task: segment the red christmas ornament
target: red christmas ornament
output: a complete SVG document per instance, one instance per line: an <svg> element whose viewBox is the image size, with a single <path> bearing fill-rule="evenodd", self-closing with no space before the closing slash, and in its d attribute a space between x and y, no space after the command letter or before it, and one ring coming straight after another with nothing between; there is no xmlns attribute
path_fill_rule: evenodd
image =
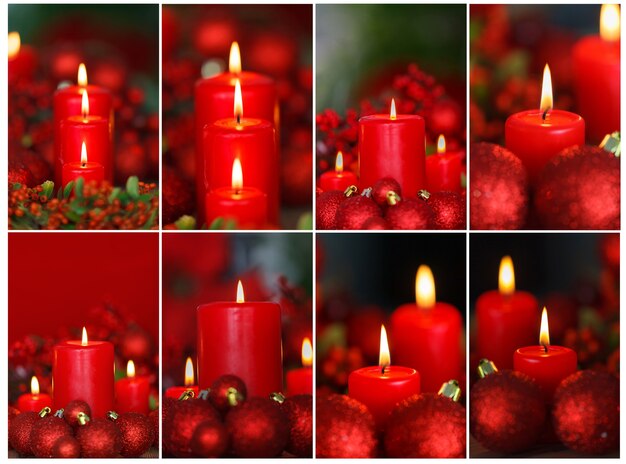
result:
<svg viewBox="0 0 626 464"><path fill-rule="evenodd" d="M30 434L34 425L40 418L38 414L31 411L27 411L19 414L12 419L8 432L8 437L11 447L17 451L22 456L31 456L32 454L30 443Z"/></svg>
<svg viewBox="0 0 626 464"><path fill-rule="evenodd" d="M165 424L171 408L179 401L171 398L163 398L161 405L160 424ZM164 454L170 454L167 448L165 440L165 432L163 432L163 439L162 446ZM157 442L156 444L158 447L158 441L159 431L158 427L159 425L157 420L157 428L155 429L157 434L156 438Z"/></svg>
<svg viewBox="0 0 626 464"><path fill-rule="evenodd" d="M49 458L52 457L52 453L55 442L61 437L68 435L72 435L72 429L61 417L53 416L47 416L35 422L31 430L30 436L31 450L35 457L43 458L45 457Z"/></svg>
<svg viewBox="0 0 626 464"><path fill-rule="evenodd" d="M16 408L12 406L8 405L8 426L7 430L9 429L12 421L16 416L20 414L20 411ZM9 448L10 446L10 441L9 443Z"/></svg>
<svg viewBox="0 0 626 464"><path fill-rule="evenodd" d="M337 212L336 220L338 229L349 230L354 230L361 229L368 219L381 216L381 211L377 204L370 198L360 195L356 195L345 199L341 204Z"/></svg>
<svg viewBox="0 0 626 464"><path fill-rule="evenodd" d="M50 166L40 155L32 151L25 151L20 154L20 160L32 175L34 185L39 185L52 177Z"/></svg>
<svg viewBox="0 0 626 464"><path fill-rule="evenodd" d="M174 170L166 166L163 166L162 176L162 210L163 224L169 224L176 221L182 216L193 212L194 202L194 196L191 190L188 188L188 184L183 181Z"/></svg>
<svg viewBox="0 0 626 464"><path fill-rule="evenodd" d="M118 456L122 447L121 436L119 430L115 424L106 419L96 419L87 420L84 425L79 425L76 432L76 437L80 444L83 458L112 458Z"/></svg>
<svg viewBox="0 0 626 464"><path fill-rule="evenodd" d="M552 415L554 427L558 437L568 448L581 453L600 455L619 448L620 428L619 379L613 375L605 372L585 370L574 373L563 380L556 391Z"/></svg>
<svg viewBox="0 0 626 464"><path fill-rule="evenodd" d="M289 438L285 449L290 453L300 458L312 457L312 395L297 395L286 399L280 406L287 416L289 423Z"/></svg>
<svg viewBox="0 0 626 464"><path fill-rule="evenodd" d="M549 161L541 175L535 197L535 206L543 225L549 229L569 229L616 230L620 228L620 160L615 155L595 146L576 146L565 149Z"/></svg>
<svg viewBox="0 0 626 464"><path fill-rule="evenodd" d="M234 375L223 375L214 381L209 390L209 399L211 403L216 409L222 413L226 413L232 408L239 405L245 401L247 394L246 384L238 377Z"/></svg>
<svg viewBox="0 0 626 464"><path fill-rule="evenodd" d="M75 427L79 425L79 421L78 414L82 413L88 416L91 416L91 410L89 404L82 400L73 400L68 403L64 409L63 416L65 420L70 426Z"/></svg>
<svg viewBox="0 0 626 464"><path fill-rule="evenodd" d="M380 179L376 182L372 188L371 198L381 207L386 207L388 204L387 200L389 192L392 192L401 197L401 187L399 183L394 179L390 177L386 177Z"/></svg>
<svg viewBox="0 0 626 464"><path fill-rule="evenodd" d="M53 446L52 451L52 458L63 458L67 459L74 458L79 458L81 454L81 449L80 444L74 436L70 435L64 435L56 440Z"/></svg>
<svg viewBox="0 0 626 464"><path fill-rule="evenodd" d="M402 230L422 230L432 228L433 224L433 213L431 208L422 200L415 198L408 199L399 201L396 205L392 205L388 208L385 217L391 229Z"/></svg>
<svg viewBox="0 0 626 464"><path fill-rule="evenodd" d="M270 399L256 397L249 399L240 406L230 410L226 417L226 426L231 438L231 449L237 457L251 458L274 457L279 455L284 449L289 436L289 428L287 419L276 403Z"/></svg>
<svg viewBox="0 0 626 464"><path fill-rule="evenodd" d="M362 227L362 230L385 230L389 229L389 225L386 220L382 217L373 217L366 220Z"/></svg>
<svg viewBox="0 0 626 464"><path fill-rule="evenodd" d="M120 415L114 420L114 424L119 428L122 444L120 454L124 457L138 457L145 453L150 447L154 440L154 431L153 426L147 416L139 413L129 412Z"/></svg>
<svg viewBox="0 0 626 464"><path fill-rule="evenodd" d="M494 229L505 230L521 228L525 223L528 205L527 184L527 176L521 161L513 153L498 145L487 143L475 143L470 146L470 224L472 229Z"/></svg>
<svg viewBox="0 0 626 464"><path fill-rule="evenodd" d="M191 399L192 400L177 401L169 407L167 414L164 419L163 428L163 442L166 449L176 457L192 457L191 440L194 431L198 424L207 420L220 420L219 414L211 405L208 401L197 399Z"/></svg>
<svg viewBox="0 0 626 464"><path fill-rule="evenodd" d="M331 394L327 395L318 395L316 399L316 458L375 458L377 444L375 428L372 416L365 405L345 395Z"/></svg>
<svg viewBox="0 0 626 464"><path fill-rule="evenodd" d="M341 204L346 200L346 196L340 191L328 191L320 194L316 199L316 227L320 230L326 230L337 229L337 224L336 219L338 210Z"/></svg>
<svg viewBox="0 0 626 464"><path fill-rule="evenodd" d="M465 409L458 403L447 397L429 393L419 395L415 395L399 403L391 414L384 439L384 445L388 457L417 458L465 458L466 428Z"/></svg>
<svg viewBox="0 0 626 464"><path fill-rule="evenodd" d="M229 438L228 433L224 425L219 420L207 420L199 424L196 428L192 436L191 443L191 448L192 452L195 457L210 458L218 458L224 455L228 447Z"/></svg>
<svg viewBox="0 0 626 464"><path fill-rule="evenodd" d="M152 426L153 432L153 437L154 437L152 445L158 448L159 440L159 436L160 418L159 409L149 412L148 418Z"/></svg>
<svg viewBox="0 0 626 464"><path fill-rule="evenodd" d="M8 181L9 185L16 183L30 187L36 186L35 185L31 172L25 167L23 163L14 161L9 163L8 172Z"/></svg>
<svg viewBox="0 0 626 464"><path fill-rule="evenodd" d="M466 228L466 201L459 193L442 191L440 192L430 193L426 192L421 194L422 199L424 199L431 208L433 212L433 224L436 229L445 230L458 230Z"/></svg>

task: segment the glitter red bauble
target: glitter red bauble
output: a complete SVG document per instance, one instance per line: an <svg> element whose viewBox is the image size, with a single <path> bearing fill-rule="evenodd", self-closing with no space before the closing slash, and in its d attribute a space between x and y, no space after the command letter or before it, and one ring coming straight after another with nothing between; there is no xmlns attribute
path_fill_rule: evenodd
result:
<svg viewBox="0 0 626 464"><path fill-rule="evenodd" d="M346 199L345 195L340 191L329 191L321 193L316 199L316 227L320 230L326 230L337 229L337 224L336 219L338 210L340 206Z"/></svg>
<svg viewBox="0 0 626 464"><path fill-rule="evenodd" d="M285 449L290 453L300 458L312 457L312 395L294 395L296 396L286 398L281 405L281 409L285 412L289 422L289 438Z"/></svg>
<svg viewBox="0 0 626 464"><path fill-rule="evenodd" d="M461 195L455 192L450 192L443 191L430 194L427 203L433 211L433 224L436 229L447 230L458 230L466 228L466 202Z"/></svg>
<svg viewBox="0 0 626 464"><path fill-rule="evenodd" d="M220 412L225 413L233 407L245 401L247 394L246 386L242 379L234 375L223 375L214 381L209 390L209 399L212 405ZM233 399L230 399L233 395L237 396Z"/></svg>
<svg viewBox="0 0 626 464"><path fill-rule="evenodd" d="M63 416L65 420L70 426L75 427L79 425L78 418L78 413L83 413L91 417L91 410L89 404L82 400L72 400L66 405L64 409Z"/></svg>
<svg viewBox="0 0 626 464"><path fill-rule="evenodd" d="M387 200L387 196L389 192L393 192L401 197L401 187L399 183L394 179L390 177L380 178L372 187L371 197L379 206L383 207L388 205Z"/></svg>
<svg viewBox="0 0 626 464"><path fill-rule="evenodd" d="M127 412L119 415L114 424L119 428L122 445L120 453L123 457L138 457L145 453L150 447L154 440L154 431L153 426L146 415L134 412Z"/></svg>
<svg viewBox="0 0 626 464"><path fill-rule="evenodd" d="M52 451L52 458L63 458L67 459L72 458L79 458L81 454L81 449L80 444L74 436L70 435L66 435L57 439L53 446Z"/></svg>
<svg viewBox="0 0 626 464"><path fill-rule="evenodd" d="M197 399L178 401L171 405L164 418L163 429L163 443L165 448L176 457L192 457L191 440L194 431L198 424L207 420L220 420L219 414L208 401Z"/></svg>
<svg viewBox="0 0 626 464"><path fill-rule="evenodd" d="M361 229L364 230L386 230L390 228L386 220L382 217L373 217L365 221Z"/></svg>
<svg viewBox="0 0 626 464"><path fill-rule="evenodd" d="M558 437L568 448L581 453L599 455L618 449L620 436L620 414L619 391L620 387L618 378L609 373L598 371L585 370L574 373L561 382L555 393L555 399L552 412L554 428Z"/></svg>
<svg viewBox="0 0 626 464"><path fill-rule="evenodd" d="M517 371L503 370L488 375L475 383L470 392L470 430L472 434L482 445L491 450L509 453L524 451L533 445L540 436L545 427L546 417L547 412L541 391L536 382L526 375Z"/></svg>
<svg viewBox="0 0 626 464"><path fill-rule="evenodd" d="M8 405L8 426L7 430L10 428L12 420L18 415L20 414L20 411L16 408L12 406ZM10 441L9 443L9 448L10 446Z"/></svg>
<svg viewBox="0 0 626 464"><path fill-rule="evenodd" d="M498 145L487 143L475 143L470 146L470 181L469 185L470 205L470 224L472 229L493 229L504 230L519 229L525 224L528 205L527 182L527 175L521 161L513 153Z"/></svg>
<svg viewBox="0 0 626 464"><path fill-rule="evenodd" d="M371 198L359 195L355 195L344 200L341 204L337 212L336 220L338 229L349 230L354 230L361 229L368 219L381 216L381 210Z"/></svg>
<svg viewBox="0 0 626 464"><path fill-rule="evenodd" d="M22 456L28 456L32 455L30 443L30 434L34 425L40 418L38 414L31 411L21 413L12 419L8 432L8 437L11 447L17 451Z"/></svg>
<svg viewBox="0 0 626 464"><path fill-rule="evenodd" d="M316 458L374 458L376 453L377 441L373 418L367 407L358 401L345 395L330 394L326 395L317 395L316 400Z"/></svg>
<svg viewBox="0 0 626 464"><path fill-rule="evenodd" d="M219 420L209 420L200 423L196 428L192 436L191 443L191 448L192 452L195 457L210 458L217 458L223 456L228 447L229 439L228 433L224 425Z"/></svg>
<svg viewBox="0 0 626 464"><path fill-rule="evenodd" d="M289 428L287 419L276 403L268 398L253 397L248 400L240 406L231 410L226 417L226 426L231 438L231 450L238 457L276 457L284 450L289 434Z"/></svg>
<svg viewBox="0 0 626 464"><path fill-rule="evenodd" d="M384 439L384 445L387 457L402 458L465 458L466 440L466 413L463 407L449 398L430 393L415 395L399 403L392 412L390 416Z"/></svg>
<svg viewBox="0 0 626 464"><path fill-rule="evenodd" d="M13 162L9 162L8 173L8 183L11 185L17 183L31 187L35 186L32 174L24 164L16 161L11 161Z"/></svg>
<svg viewBox="0 0 626 464"><path fill-rule="evenodd" d="M31 448L32 453L37 457L42 458L46 457L48 458L52 457L52 452L54 444L60 437L72 434L72 429L62 418L54 416L47 416L35 422L31 430L30 436Z"/></svg>
<svg viewBox="0 0 626 464"><path fill-rule="evenodd" d="M550 229L569 229L616 230L620 228L620 160L615 155L595 146L575 146L566 149L550 160L542 172L535 195L535 207L544 227Z"/></svg>
<svg viewBox="0 0 626 464"><path fill-rule="evenodd" d="M162 210L163 224L169 224L176 221L182 216L193 212L194 200L192 192L189 188L188 184L183 181L174 170L166 166L163 166L162 177Z"/></svg>
<svg viewBox="0 0 626 464"><path fill-rule="evenodd" d="M109 420L96 418L89 421L84 425L80 425L77 429L76 433L76 437L81 446L81 454L83 458L112 458L118 456L122 447L121 436L118 427Z"/></svg>
<svg viewBox="0 0 626 464"><path fill-rule="evenodd" d="M432 228L433 224L433 214L432 210L423 200L415 198L410 198L401 200L396 204L388 208L385 217L391 229L402 230L422 230Z"/></svg>
<svg viewBox="0 0 626 464"><path fill-rule="evenodd" d="M159 436L160 418L159 409L149 412L148 418L151 424L153 431L153 437L154 437L152 445L158 448L159 440Z"/></svg>
<svg viewBox="0 0 626 464"><path fill-rule="evenodd" d="M51 178L51 172L50 165L38 154L33 151L25 151L20 154L20 160L27 169L28 169L32 176L34 185L39 185Z"/></svg>

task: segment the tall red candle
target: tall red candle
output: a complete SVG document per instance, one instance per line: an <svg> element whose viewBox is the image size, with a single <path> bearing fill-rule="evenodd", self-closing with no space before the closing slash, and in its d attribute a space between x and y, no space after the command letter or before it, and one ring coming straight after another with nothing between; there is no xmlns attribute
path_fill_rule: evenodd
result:
<svg viewBox="0 0 626 464"><path fill-rule="evenodd" d="M462 372L461 339L461 315L453 305L436 301L434 280L430 267L422 265L418 270L416 278L416 302L403 305L396 309L390 319L390 332L394 343L392 353L398 364L416 369L421 375L422 390L428 392L436 392L443 383L453 378L458 378Z"/></svg>
<svg viewBox="0 0 626 464"><path fill-rule="evenodd" d="M349 171L344 170L343 161L343 155L341 151L339 151L336 156L335 168L334 171L329 171L322 174L319 180L319 187L324 191L337 190L344 191L352 185L357 185L357 178L355 174Z"/></svg>
<svg viewBox="0 0 626 464"><path fill-rule="evenodd" d="M489 291L481 295L476 302L476 337L479 357L492 360L499 369L511 369L513 365L513 354L518 347L532 344L536 336L536 322L539 316L539 306L535 297L529 293L516 290L513 262L508 255L501 259L499 274L499 290Z"/></svg>
<svg viewBox="0 0 626 464"><path fill-rule="evenodd" d="M62 186L65 187L70 182L82 177L85 182L93 181L100 182L104 179L104 168L101 163L91 162L88 159L86 145L83 141L81 149L80 161L65 163L62 168Z"/></svg>
<svg viewBox="0 0 626 464"><path fill-rule="evenodd" d="M7 48L8 46L8 81L10 85L20 80L31 80L34 74L37 64L37 56L34 49L29 46L21 44L21 39L18 32L10 32L8 35Z"/></svg>
<svg viewBox="0 0 626 464"><path fill-rule="evenodd" d="M240 81L247 116L267 121L271 123L277 131L279 127L279 117L277 93L275 83L270 77L256 73L246 71L242 71L240 54L238 44L234 42L230 52L229 72L222 73L210 78L200 79L195 86L195 106L194 110L196 139L196 181L198 200L198 205L202 205L207 191L204 174L202 167L205 163L204 131L207 126L219 120L232 117L233 111L233 97L237 80ZM272 202L271 219L273 223L278 224L278 205ZM275 156L268 157L267 162L274 163L274 159L278 160L278 150ZM200 208L200 223L203 222L204 211ZM278 189L275 197L278 199Z"/></svg>
<svg viewBox="0 0 626 464"><path fill-rule="evenodd" d="M16 404L17 408L20 412L24 412L29 411L38 412L45 407L52 407L52 399L50 395L44 393L40 393L39 383L36 376L32 376L31 381L31 392L23 394L19 396Z"/></svg>
<svg viewBox="0 0 626 464"><path fill-rule="evenodd" d="M411 396L420 393L420 374L415 369L401 366L391 366L388 343L385 328L381 325L381 337L379 361L379 365L375 366L362 368L352 372L348 379L348 392L349 396L356 399L367 406L374 418L377 428L382 431L387 423L389 415L398 403Z"/></svg>
<svg viewBox="0 0 626 464"><path fill-rule="evenodd" d="M447 151L445 137L440 135L437 142L437 153L426 158L426 170L427 188L429 192L447 191L456 192L460 191L461 185L462 162L464 157L464 153L459 151Z"/></svg>
<svg viewBox="0 0 626 464"><path fill-rule="evenodd" d="M415 115L396 115L395 104L392 99L390 115L378 114L359 118L359 183L362 188L372 187L376 181L384 177L391 177L398 181L402 189L402 197L415 197L420 189L426 189L425 166L425 124L422 117Z"/></svg>
<svg viewBox="0 0 626 464"><path fill-rule="evenodd" d="M536 380L541 389L547 402L551 402L555 391L562 380L577 371L577 357L574 351L565 347L550 345L547 311L544 307L541 319L541 328L539 345L523 347L516 350L514 354L514 370L524 373Z"/></svg>
<svg viewBox="0 0 626 464"><path fill-rule="evenodd" d="M107 412L113 409L114 403L114 354L113 345L106 341L89 341L84 327L82 340L75 340L63 342L54 346L53 353L53 409L57 410L65 407L70 401L79 399L88 403L91 409L93 417L104 418Z"/></svg>
<svg viewBox="0 0 626 464"><path fill-rule="evenodd" d="M189 356L186 361L185 370L184 386L176 386L168 388L165 392L165 397L168 398L179 399L184 392L193 391L194 397L198 397L199 389L195 382L194 368L192 360Z"/></svg>
<svg viewBox="0 0 626 464"><path fill-rule="evenodd" d="M248 396L267 396L274 392L283 391L282 379L281 311L279 305L271 302L245 302L243 288L239 282L236 302L219 302L200 305L197 309L198 384L200 389L206 389L219 377L226 374L233 374L241 378L246 384Z"/></svg>
<svg viewBox="0 0 626 464"><path fill-rule="evenodd" d="M286 381L287 395L292 396L302 394L312 394L313 384L313 380L312 361L313 357L311 341L307 338L304 338L302 345L302 367L288 371L286 375Z"/></svg>
<svg viewBox="0 0 626 464"><path fill-rule="evenodd" d="M572 51L573 76L577 107L586 122L588 136L591 142L598 143L607 134L620 130L620 13L618 5L603 5L601 10L600 25L600 35L587 36L577 42Z"/></svg>
<svg viewBox="0 0 626 464"><path fill-rule="evenodd" d="M149 405L150 385L149 378L145 376L137 376L135 372L135 367L133 361L129 360L127 364L127 377L120 379L115 382L115 393L116 397L115 401L117 413L136 412L144 414L148 414L150 409Z"/></svg>
<svg viewBox="0 0 626 464"><path fill-rule="evenodd" d="M577 114L552 108L552 88L549 68L546 64L544 71L541 103L540 109L524 111L514 114L507 119L505 125L505 146L519 157L528 172L531 183L536 182L548 161L565 148L575 145L581 145L585 143L585 121Z"/></svg>

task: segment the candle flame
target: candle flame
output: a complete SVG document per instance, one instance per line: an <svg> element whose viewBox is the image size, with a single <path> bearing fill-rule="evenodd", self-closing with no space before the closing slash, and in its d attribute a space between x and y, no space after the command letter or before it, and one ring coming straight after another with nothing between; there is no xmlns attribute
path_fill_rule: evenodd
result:
<svg viewBox="0 0 626 464"><path fill-rule="evenodd" d="M233 162L231 178L231 185L233 190L238 191L243 188L243 177L242 166L239 158L237 156Z"/></svg>
<svg viewBox="0 0 626 464"><path fill-rule="evenodd" d="M420 265L417 271L415 283L416 298L417 306L421 308L428 309L434 307L436 300L436 295L434 279L432 272L429 266L425 265Z"/></svg>
<svg viewBox="0 0 626 464"><path fill-rule="evenodd" d="M338 151L337 156L336 154L335 171L337 174L341 174L343 171L343 155L341 151Z"/></svg>
<svg viewBox="0 0 626 464"><path fill-rule="evenodd" d="M243 116L243 106L242 95L241 84L238 78L235 85L234 104L234 115L237 120L238 124Z"/></svg>
<svg viewBox="0 0 626 464"><path fill-rule="evenodd" d="M36 395L38 395L40 392L40 388L38 380L36 376L32 376L31 381L31 394Z"/></svg>
<svg viewBox="0 0 626 464"><path fill-rule="evenodd" d="M546 348L550 345L549 330L547 310L545 306L542 311L540 331L539 343Z"/></svg>
<svg viewBox="0 0 626 464"><path fill-rule="evenodd" d="M236 302L239 303L244 303L245 301L245 299L243 287L241 280L238 281L237 289L237 293Z"/></svg>
<svg viewBox="0 0 626 464"><path fill-rule="evenodd" d="M618 5L606 4L601 6L600 21L600 35L603 40L618 42L620 39L620 10Z"/></svg>
<svg viewBox="0 0 626 464"><path fill-rule="evenodd" d="M390 365L390 352L388 342L387 333L384 325L381 325L380 339L379 358L379 366L384 369Z"/></svg>
<svg viewBox="0 0 626 464"><path fill-rule="evenodd" d="M133 361L131 360L130 359L127 363L127 373L126 371L127 377L131 378L135 377L135 366Z"/></svg>
<svg viewBox="0 0 626 464"><path fill-rule="evenodd" d="M553 109L553 103L552 86L550 69L547 63L544 68L543 75L542 87L540 107L540 111L544 114Z"/></svg>
<svg viewBox="0 0 626 464"><path fill-rule="evenodd" d="M240 50L238 42L234 41L231 45L229 59L229 71L232 73L237 74L241 73L242 68L241 61L241 57Z"/></svg>
<svg viewBox="0 0 626 464"><path fill-rule="evenodd" d="M83 327L82 334L82 338L81 345L83 346L87 346L88 344L88 337L86 329L86 327Z"/></svg>
<svg viewBox="0 0 626 464"><path fill-rule="evenodd" d="M81 113L83 118L87 118L89 115L90 110L89 105L89 101L88 94L87 90L85 90L82 95L81 106Z"/></svg>
<svg viewBox="0 0 626 464"><path fill-rule="evenodd" d="M8 59L12 59L16 57L19 53L21 46L21 40L19 32L8 32L8 44L7 42L8 49Z"/></svg>
<svg viewBox="0 0 626 464"><path fill-rule="evenodd" d="M390 110L390 119L392 120L396 120L397 114L396 115L396 110L395 99L392 98Z"/></svg>
<svg viewBox="0 0 626 464"><path fill-rule="evenodd" d="M79 68L78 66L77 82L79 86L84 87L88 85L88 81L86 67L84 63L80 63Z"/></svg>
<svg viewBox="0 0 626 464"><path fill-rule="evenodd" d="M502 258L500 263L499 272L499 290L501 294L506 295L512 295L515 291L515 279L514 268L513 263L511 257L507 255Z"/></svg>
<svg viewBox="0 0 626 464"><path fill-rule="evenodd" d="M82 142L81 153L81 163L83 166L87 164L88 160L87 153L86 145L85 141Z"/></svg>
<svg viewBox="0 0 626 464"><path fill-rule="evenodd" d="M184 385L187 386L193 386L195 381L194 370L193 363L191 357L188 357L186 361L185 370L185 378Z"/></svg>
<svg viewBox="0 0 626 464"><path fill-rule="evenodd" d="M446 144L445 137L442 133L438 138L437 143L437 153L440 154L444 154L446 151Z"/></svg>
<svg viewBox="0 0 626 464"><path fill-rule="evenodd" d="M304 367L308 367L312 366L313 352L311 340L307 337L303 338L301 354L302 364Z"/></svg>

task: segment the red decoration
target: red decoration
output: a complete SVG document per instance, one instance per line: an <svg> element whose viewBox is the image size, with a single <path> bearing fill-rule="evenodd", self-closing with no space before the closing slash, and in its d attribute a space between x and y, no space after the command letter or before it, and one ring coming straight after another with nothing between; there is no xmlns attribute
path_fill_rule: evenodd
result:
<svg viewBox="0 0 626 464"><path fill-rule="evenodd" d="M154 440L154 432L152 424L146 415L134 412L128 412L120 415L114 422L119 429L122 443L120 454L124 457L138 457L145 453L150 447Z"/></svg>
<svg viewBox="0 0 626 464"><path fill-rule="evenodd" d="M197 399L175 401L168 409L167 414L164 414L163 431L163 444L166 449L176 457L192 457L191 442L192 436L195 429L200 423L206 420L220 420L219 414L211 405L208 401Z"/></svg>
<svg viewBox="0 0 626 464"><path fill-rule="evenodd" d="M80 444L76 438L70 435L64 435L56 440L52 449L52 458L63 458L67 459L74 458L79 458L81 454L81 449Z"/></svg>
<svg viewBox="0 0 626 464"><path fill-rule="evenodd" d="M385 177L376 181L373 186L372 189L371 197L379 206L384 207L388 206L388 195L390 191L401 197L402 193L400 184L393 178L389 177Z"/></svg>
<svg viewBox="0 0 626 464"><path fill-rule="evenodd" d="M86 422L85 425L80 425L76 432L76 437L80 444L83 458L113 458L119 455L122 445L120 432L116 425L106 419L97 418Z"/></svg>
<svg viewBox="0 0 626 464"><path fill-rule="evenodd" d="M366 220L362 227L362 230L386 230L390 228L388 222L382 217L373 217Z"/></svg>
<svg viewBox="0 0 626 464"><path fill-rule="evenodd" d="M188 186L178 175L174 169L164 165L162 172L162 212L163 224L169 224L174 222L182 216L193 212L194 198Z"/></svg>
<svg viewBox="0 0 626 464"><path fill-rule="evenodd" d="M214 381L209 390L209 399L215 408L222 413L225 413L235 406L236 406L244 402L247 396L247 391L245 383L238 377L234 375L223 375Z"/></svg>
<svg viewBox="0 0 626 464"><path fill-rule="evenodd" d="M409 198L400 201L396 204L388 208L385 217L388 222L391 229L402 230L422 230L432 228L433 222L433 214L432 210L426 203L419 199L415 198Z"/></svg>
<svg viewBox="0 0 626 464"><path fill-rule="evenodd" d="M124 359L128 360L132 359L136 364L140 361L148 361L153 353L153 344L150 335L136 326L125 331L118 345L120 354Z"/></svg>
<svg viewBox="0 0 626 464"><path fill-rule="evenodd" d="M47 416L35 422L31 430L30 436L31 450L35 457L44 458L50 458L53 454L53 448L56 441L61 437L72 434L72 429L62 418L55 416Z"/></svg>
<svg viewBox="0 0 626 464"><path fill-rule="evenodd" d="M352 230L361 229L367 220L373 217L377 217L381 216L381 210L372 199L360 195L356 195L346 199L342 202L337 211L336 220L337 229Z"/></svg>
<svg viewBox="0 0 626 464"><path fill-rule="evenodd" d="M465 229L467 224L466 211L466 201L460 194L453 192L444 192L432 192L427 199L427 203L433 211L433 224L436 229L447 230L460 230Z"/></svg>
<svg viewBox="0 0 626 464"><path fill-rule="evenodd" d="M148 416L153 429L153 435L154 439L152 445L156 447L159 445L160 437L159 430L160 432L160 414L158 409L150 412Z"/></svg>
<svg viewBox="0 0 626 464"><path fill-rule="evenodd" d="M148 376L135 375L134 362L132 365L132 371L130 368L131 361L129 361L127 369L127 377L119 379L115 383L115 390L116 398L115 402L116 408L116 412L121 413L132 412L136 412L147 415L149 411L150 393L150 380Z"/></svg>
<svg viewBox="0 0 626 464"><path fill-rule="evenodd" d="M285 449L290 453L300 458L312 457L312 430L313 426L312 415L312 395L297 395L285 399L281 406L287 417L289 422L289 438Z"/></svg>
<svg viewBox="0 0 626 464"><path fill-rule="evenodd" d="M80 400L73 400L66 404L64 409L63 416L66 421L70 426L75 427L79 425L78 414L83 413L90 417L92 416L91 409L88 404L84 401Z"/></svg>
<svg viewBox="0 0 626 464"><path fill-rule="evenodd" d="M40 418L38 414L34 412L28 411L19 414L12 419L9 427L8 434L9 444L22 456L31 456L32 454L30 443L30 434L34 425Z"/></svg>
<svg viewBox="0 0 626 464"><path fill-rule="evenodd" d="M219 420L207 420L199 424L196 428L192 436L191 443L191 448L192 452L195 457L210 458L218 458L224 455L228 447L229 438L228 433L224 425Z"/></svg>
<svg viewBox="0 0 626 464"><path fill-rule="evenodd" d="M337 191L322 192L316 199L316 227L320 230L328 230L337 229L337 222L336 220L338 211L340 206L346 198L343 192Z"/></svg>

